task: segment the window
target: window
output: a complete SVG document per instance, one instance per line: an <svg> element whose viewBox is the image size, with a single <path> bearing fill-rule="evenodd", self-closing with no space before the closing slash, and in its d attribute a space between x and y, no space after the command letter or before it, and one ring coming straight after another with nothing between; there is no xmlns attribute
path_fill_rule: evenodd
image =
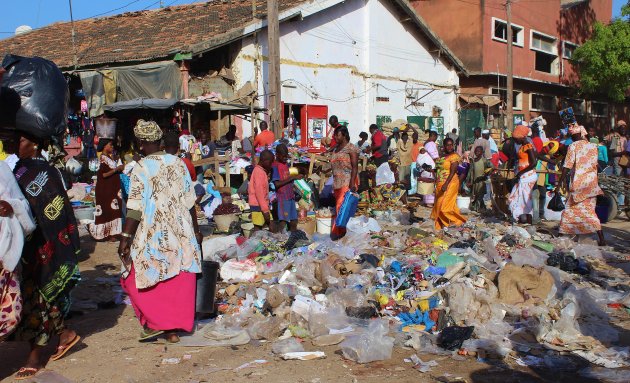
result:
<svg viewBox="0 0 630 383"><path fill-rule="evenodd" d="M556 38L548 35L543 34L539 32L532 31L531 40L531 49L536 50L550 54L557 55Z"/></svg>
<svg viewBox="0 0 630 383"><path fill-rule="evenodd" d="M538 71L551 74L558 74L558 60L557 62L558 51L556 42L556 38L539 32L531 31L531 35L530 48L535 51L535 70Z"/></svg>
<svg viewBox="0 0 630 383"><path fill-rule="evenodd" d="M522 109L522 91L513 90L513 109L520 110ZM501 101L506 102L507 100L507 89L503 88L491 88L490 91L492 95L498 95Z"/></svg>
<svg viewBox="0 0 630 383"><path fill-rule="evenodd" d="M535 70L538 71L551 74L557 74L557 56L552 55L537 51L535 53Z"/></svg>
<svg viewBox="0 0 630 383"><path fill-rule="evenodd" d="M608 104L601 102L590 101L590 112L591 116L596 117L607 117L608 115Z"/></svg>
<svg viewBox="0 0 630 383"><path fill-rule="evenodd" d="M495 40L507 43L507 22L503 20L492 17L492 29L493 33L492 38ZM523 47L524 43L524 28L518 25L512 24L512 40L514 45Z"/></svg>
<svg viewBox="0 0 630 383"><path fill-rule="evenodd" d="M578 45L570 42L564 41L563 44L563 57L566 59L573 59L574 52Z"/></svg>
<svg viewBox="0 0 630 383"><path fill-rule="evenodd" d="M585 115L585 101L580 99L572 99L568 98L562 101L562 109L565 109L570 107L573 108L574 115L581 116Z"/></svg>
<svg viewBox="0 0 630 383"><path fill-rule="evenodd" d="M530 109L534 111L555 112L556 110L556 101L554 96L538 94L531 94Z"/></svg>

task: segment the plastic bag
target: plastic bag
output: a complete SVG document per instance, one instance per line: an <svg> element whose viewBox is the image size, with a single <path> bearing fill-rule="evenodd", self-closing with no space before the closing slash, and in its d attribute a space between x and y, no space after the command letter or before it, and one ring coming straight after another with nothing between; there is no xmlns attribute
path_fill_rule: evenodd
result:
<svg viewBox="0 0 630 383"><path fill-rule="evenodd" d="M464 327L455 326L451 326L443 329L439 336L438 341L439 345L444 348L448 350L455 350L461 348L463 342L471 337L473 333L475 328L474 326Z"/></svg>
<svg viewBox="0 0 630 383"><path fill-rule="evenodd" d="M547 206L550 210L557 212L559 212L565 209L565 206L559 193L555 193L551 200L549 202Z"/></svg>
<svg viewBox="0 0 630 383"><path fill-rule="evenodd" d="M512 260L517 266L529 265L535 267L543 267L546 263L548 256L540 251L532 248L524 248L520 249L517 249L511 254Z"/></svg>
<svg viewBox="0 0 630 383"><path fill-rule="evenodd" d="M378 167L376 173L376 177L375 179L377 187L384 184L393 184L396 182L395 175L391 170L387 161Z"/></svg>
<svg viewBox="0 0 630 383"><path fill-rule="evenodd" d="M301 343L300 343L294 338L292 337L287 339L281 340L273 343L272 348L272 352L275 354L283 354L293 352L303 352L304 348Z"/></svg>
<svg viewBox="0 0 630 383"><path fill-rule="evenodd" d="M305 180L301 179L294 181L294 186L298 193L304 200L309 201L311 200L311 197L312 191L308 184Z"/></svg>
<svg viewBox="0 0 630 383"><path fill-rule="evenodd" d="M69 94L68 85L63 74L53 62L39 57L30 58L13 55L5 55L2 65L7 71L2 80L2 101L0 105L5 104L0 112L9 124L14 120L15 128L36 137L43 138L59 137L66 131L66 120ZM17 102L16 109L11 107Z"/></svg>
<svg viewBox="0 0 630 383"><path fill-rule="evenodd" d="M379 320L372 320L369 325L367 331L362 334L350 336L340 345L343 354L345 358L361 363L367 363L380 360L385 360L391 358L395 338L387 336L389 329L387 321Z"/></svg>
<svg viewBox="0 0 630 383"><path fill-rule="evenodd" d="M360 234L366 234L372 232L379 232L382 230L380 226L377 221L373 218L365 217L352 217L347 224L347 231Z"/></svg>
<svg viewBox="0 0 630 383"><path fill-rule="evenodd" d="M359 195L355 193L349 191L344 195L344 199L340 208L340 210L337 214L335 221L335 225L338 227L346 227L350 218L354 217L358 206L359 199Z"/></svg>

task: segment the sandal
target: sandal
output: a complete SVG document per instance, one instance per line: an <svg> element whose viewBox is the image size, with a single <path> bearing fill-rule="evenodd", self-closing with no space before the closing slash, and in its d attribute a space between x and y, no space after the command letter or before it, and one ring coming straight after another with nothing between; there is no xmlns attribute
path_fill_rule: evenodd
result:
<svg viewBox="0 0 630 383"><path fill-rule="evenodd" d="M146 329L143 329L140 335L139 342L147 342L153 340L164 333L164 331L162 330L153 330L148 328L144 328Z"/></svg>
<svg viewBox="0 0 630 383"><path fill-rule="evenodd" d="M72 340L64 345L59 345L55 354L53 354L50 358L50 360L55 361L61 359L72 347L78 343L81 338L78 334Z"/></svg>
<svg viewBox="0 0 630 383"><path fill-rule="evenodd" d="M37 374L40 370L39 368L25 367L21 367L15 375L14 379L17 380L25 380L30 378Z"/></svg>

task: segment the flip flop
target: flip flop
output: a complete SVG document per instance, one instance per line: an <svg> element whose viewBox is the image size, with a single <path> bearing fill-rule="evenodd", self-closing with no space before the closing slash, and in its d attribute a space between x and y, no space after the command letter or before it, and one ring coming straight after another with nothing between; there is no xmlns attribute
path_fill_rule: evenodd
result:
<svg viewBox="0 0 630 383"><path fill-rule="evenodd" d="M57 348L57 352L50 357L50 360L55 361L61 359L72 347L78 343L81 338L79 335L75 335L75 337L68 343L64 345L59 345Z"/></svg>
<svg viewBox="0 0 630 383"><path fill-rule="evenodd" d="M143 329L140 336L139 341L142 342L146 342L154 339L163 334L164 334L164 330L159 330Z"/></svg>
<svg viewBox="0 0 630 383"><path fill-rule="evenodd" d="M30 378L37 374L40 370L41 369L35 368L25 367L21 367L15 375L14 380L25 380ZM20 376L17 375L20 374L25 374L23 373L28 373L28 374Z"/></svg>

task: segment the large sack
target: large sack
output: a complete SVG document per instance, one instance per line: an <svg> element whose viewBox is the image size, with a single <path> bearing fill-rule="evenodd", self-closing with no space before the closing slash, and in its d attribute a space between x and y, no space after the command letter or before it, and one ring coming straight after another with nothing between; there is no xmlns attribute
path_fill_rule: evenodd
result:
<svg viewBox="0 0 630 383"><path fill-rule="evenodd" d="M65 132L69 93L68 85L64 76L57 66L52 62L39 57L30 58L12 55L6 55L1 65L7 70L2 79L2 106L0 110L1 119L4 124L14 123L15 128L30 135L41 138L48 138L60 136Z"/></svg>

